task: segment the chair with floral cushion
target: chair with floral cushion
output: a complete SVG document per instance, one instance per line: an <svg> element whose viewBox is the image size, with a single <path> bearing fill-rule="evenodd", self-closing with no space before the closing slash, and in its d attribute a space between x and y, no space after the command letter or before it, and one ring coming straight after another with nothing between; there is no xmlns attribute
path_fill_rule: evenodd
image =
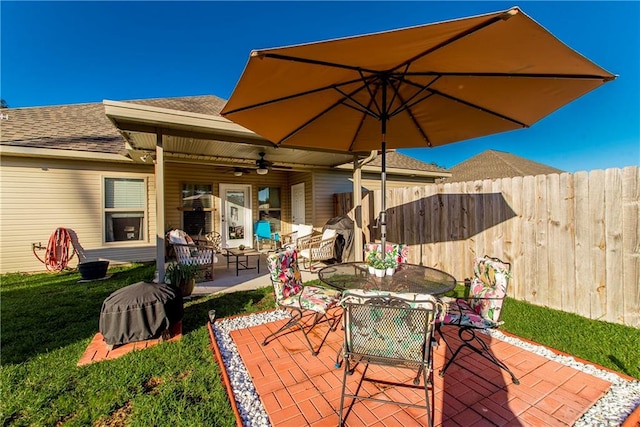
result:
<svg viewBox="0 0 640 427"><path fill-rule="evenodd" d="M501 318L503 301L506 296L508 283L511 276L511 265L496 258L486 256L475 259L474 276L470 284L468 299L456 299L448 302L448 307L442 323L439 327L450 325L458 328L458 335L462 342L440 372L442 377L464 347L475 352L510 374L514 384L519 384L519 381L511 370L491 352L485 341L476 334L476 330L485 330L497 328L502 324ZM449 348L444 335L440 329L440 334Z"/></svg>
<svg viewBox="0 0 640 427"><path fill-rule="evenodd" d="M344 309L344 331L345 335L343 350L344 368L339 417L342 426L353 405L359 400L366 400L384 403L390 403L427 410L429 426L433 426L434 410L433 376L432 363L433 348L432 343L435 321L442 309L442 303L434 297L429 295L366 292L359 290L350 290L345 292L340 304ZM397 373L394 381L389 381L387 376L381 378L376 374L377 370L372 371L373 375L368 375L370 365L389 366L407 372L407 376ZM410 398L404 399L399 396L406 396L398 388L410 388L424 390L425 403ZM360 364L364 365L358 383L347 386L348 380L355 372L355 368ZM365 381L381 385L373 388L361 387ZM345 398L352 399L345 414Z"/></svg>
<svg viewBox="0 0 640 427"><path fill-rule="evenodd" d="M287 249L282 251L269 254L267 258L267 263L275 294L275 298L277 306L288 311L291 317L289 321L276 331L265 338L263 345L267 344L285 330L298 326L302 332L313 355L317 355L322 345L331 331L335 329L340 318L339 314L330 319L327 312L338 305L340 298L340 291L311 286L305 286L302 282L301 273L298 267L298 251L294 249ZM329 323L329 327L317 349L313 347L308 335L311 330L324 319ZM313 316L313 321L309 327L304 320L308 316Z"/></svg>

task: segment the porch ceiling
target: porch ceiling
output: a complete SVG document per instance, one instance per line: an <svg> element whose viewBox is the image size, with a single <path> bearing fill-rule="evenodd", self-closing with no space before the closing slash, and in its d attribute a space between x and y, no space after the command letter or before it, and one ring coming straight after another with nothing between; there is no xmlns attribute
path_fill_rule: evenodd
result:
<svg viewBox="0 0 640 427"><path fill-rule="evenodd" d="M167 109L123 102L104 100L105 113L126 139L131 156L139 160L145 154L155 152L157 134L163 134L163 147L168 160L175 159L202 161L215 165L253 167L261 152L265 152L265 159L273 163L273 169L304 170L319 168L329 168L352 162L354 157L352 153L291 148L277 148L270 142L256 134L222 117ZM369 155L362 152L360 156Z"/></svg>

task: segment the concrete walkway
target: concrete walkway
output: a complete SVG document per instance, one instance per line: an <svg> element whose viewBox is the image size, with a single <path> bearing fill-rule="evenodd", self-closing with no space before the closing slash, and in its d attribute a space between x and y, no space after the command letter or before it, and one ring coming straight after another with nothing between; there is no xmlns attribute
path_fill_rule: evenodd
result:
<svg viewBox="0 0 640 427"><path fill-rule="evenodd" d="M215 266L214 281L196 283L192 296L201 296L221 292L232 292L255 289L272 285L267 267L266 259L266 255L260 256L260 270L258 273L257 269L241 270L236 274L234 259L232 258L229 266L227 269L227 258L222 255L218 255L218 262ZM313 271L309 271L301 270L303 282L318 279L317 270L322 268L323 264L319 264L317 268ZM249 267L257 267L257 257L249 257Z"/></svg>

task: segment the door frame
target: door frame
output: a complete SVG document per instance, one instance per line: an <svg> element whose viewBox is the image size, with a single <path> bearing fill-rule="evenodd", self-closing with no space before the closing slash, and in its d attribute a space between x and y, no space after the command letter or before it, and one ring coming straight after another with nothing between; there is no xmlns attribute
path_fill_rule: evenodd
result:
<svg viewBox="0 0 640 427"><path fill-rule="evenodd" d="M223 248L230 247L236 247L242 244L248 247L252 247L253 243L253 222L252 199L252 186L249 184L219 183L219 194L221 206L220 218L221 224L220 230L221 240L221 244ZM230 190L241 191L245 193L245 198L244 225L245 227L243 239L229 239L229 230L227 224L228 219L226 214L227 209L226 192Z"/></svg>
<svg viewBox="0 0 640 427"><path fill-rule="evenodd" d="M291 214L292 232L297 231L300 224L306 224L306 191L304 181L296 184L291 185L290 189L291 193ZM300 193L300 188L302 191L302 207L303 213L302 221L298 220L295 220L294 211L295 204L294 201L294 196Z"/></svg>

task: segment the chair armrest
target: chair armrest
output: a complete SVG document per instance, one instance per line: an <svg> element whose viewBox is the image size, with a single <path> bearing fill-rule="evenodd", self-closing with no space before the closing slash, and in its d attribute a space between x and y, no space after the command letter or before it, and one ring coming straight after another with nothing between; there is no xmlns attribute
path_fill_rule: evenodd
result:
<svg viewBox="0 0 640 427"><path fill-rule="evenodd" d="M296 246L299 251L300 250L307 249L315 245L321 241L322 234L314 231L311 235L306 236L296 239Z"/></svg>

